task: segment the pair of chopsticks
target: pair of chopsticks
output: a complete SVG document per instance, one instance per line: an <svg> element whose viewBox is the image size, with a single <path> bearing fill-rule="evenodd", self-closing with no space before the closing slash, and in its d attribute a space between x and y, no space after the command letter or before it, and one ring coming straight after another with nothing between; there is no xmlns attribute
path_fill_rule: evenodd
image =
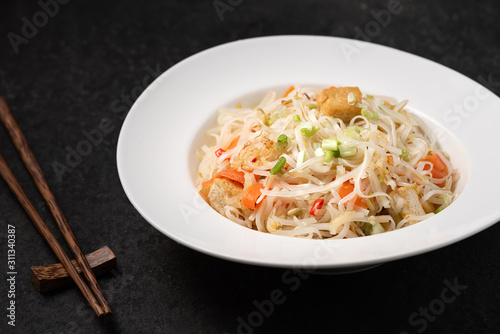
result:
<svg viewBox="0 0 500 334"><path fill-rule="evenodd" d="M100 317L111 315L111 310L104 297L90 266L64 216L52 192L34 155L30 149L26 140L21 130L15 121L4 98L0 96L0 118L7 130L27 169L30 173L37 187L48 205L53 216L66 241L73 253L90 286L90 289L79 274L58 242L29 200L2 156L0 154L0 174L32 220L39 231L47 242L66 270L83 294L96 314Z"/></svg>

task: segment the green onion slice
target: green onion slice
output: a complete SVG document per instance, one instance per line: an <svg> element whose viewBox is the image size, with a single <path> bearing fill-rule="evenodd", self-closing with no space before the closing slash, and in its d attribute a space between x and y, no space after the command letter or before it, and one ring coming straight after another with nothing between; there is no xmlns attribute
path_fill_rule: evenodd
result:
<svg viewBox="0 0 500 334"><path fill-rule="evenodd" d="M284 166L286 162L286 158L284 157L280 157L278 161L274 167L270 170L270 173L273 175L277 175L281 170Z"/></svg>
<svg viewBox="0 0 500 334"><path fill-rule="evenodd" d="M349 138L357 140L361 140L360 139L359 133L353 130L347 129L345 130L344 131L344 135Z"/></svg>
<svg viewBox="0 0 500 334"><path fill-rule="evenodd" d="M334 151L329 150L325 150L324 162L330 162L334 155Z"/></svg>
<svg viewBox="0 0 500 334"><path fill-rule="evenodd" d="M277 142L280 143L286 143L288 142L288 138L287 135L283 134L282 134L278 137Z"/></svg>
<svg viewBox="0 0 500 334"><path fill-rule="evenodd" d="M353 93L351 93L353 92L349 93L347 98L349 106L350 105L355 105L357 101Z"/></svg>
<svg viewBox="0 0 500 334"><path fill-rule="evenodd" d="M402 154L400 155L401 159L405 161L406 162L410 162L411 157L410 154L406 148L405 148L403 149L402 150Z"/></svg>
<svg viewBox="0 0 500 334"><path fill-rule="evenodd" d="M365 118L377 120L379 119L378 113L374 112L371 112L366 109L362 109L361 112L362 116L367 117Z"/></svg>
<svg viewBox="0 0 500 334"><path fill-rule="evenodd" d="M352 157L356 156L357 152L357 148L344 145L339 145L339 147L340 157L345 158Z"/></svg>
<svg viewBox="0 0 500 334"><path fill-rule="evenodd" d="M321 147L325 150L337 151L338 150L338 146L340 143L336 140L338 139L331 137L333 138L323 139Z"/></svg>
<svg viewBox="0 0 500 334"><path fill-rule="evenodd" d="M304 128L301 129L302 134L308 138L312 137L318 130L319 132L319 127L317 126L315 126L311 128L313 129L308 129L304 127Z"/></svg>
<svg viewBox="0 0 500 334"><path fill-rule="evenodd" d="M360 133L360 131L359 126L355 125L353 126L347 126L347 128L345 129L349 130L356 131L354 132Z"/></svg>
<svg viewBox="0 0 500 334"><path fill-rule="evenodd" d="M453 197L453 195L448 194L444 194L440 196L440 197L444 199L444 203L435 211L436 214L440 212L445 208L450 205Z"/></svg>
<svg viewBox="0 0 500 334"><path fill-rule="evenodd" d="M380 223L376 223L378 224L373 225L372 233L370 234L377 234L385 232L385 230Z"/></svg>
<svg viewBox="0 0 500 334"><path fill-rule="evenodd" d="M319 147L315 149L314 153L316 157L322 156L326 154L325 153L321 147Z"/></svg>

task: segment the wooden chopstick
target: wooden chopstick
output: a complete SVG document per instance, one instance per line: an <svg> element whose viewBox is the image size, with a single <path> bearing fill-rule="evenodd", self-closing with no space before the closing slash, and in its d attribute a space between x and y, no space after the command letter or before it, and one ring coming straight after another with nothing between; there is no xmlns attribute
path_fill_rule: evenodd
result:
<svg viewBox="0 0 500 334"><path fill-rule="evenodd" d="M99 303L102 307L103 313L107 315L111 314L111 310L100 288L88 262L83 253L52 192L49 187L44 175L21 130L15 121L4 98L0 96L0 118L5 126L26 167L30 173L36 185L50 209L63 236L73 253ZM101 312L96 312L99 316Z"/></svg>
<svg viewBox="0 0 500 334"><path fill-rule="evenodd" d="M0 174L32 220L37 228L49 245L53 251L77 285L95 312L100 317L106 314L94 296L92 292L80 276L72 264L62 248L56 239L31 203L2 156L0 154Z"/></svg>

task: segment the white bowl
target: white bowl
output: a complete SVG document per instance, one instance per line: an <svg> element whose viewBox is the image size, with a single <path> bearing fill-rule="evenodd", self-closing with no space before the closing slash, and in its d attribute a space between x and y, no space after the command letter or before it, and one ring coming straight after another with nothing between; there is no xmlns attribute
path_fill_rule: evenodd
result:
<svg viewBox="0 0 500 334"><path fill-rule="evenodd" d="M428 60L390 48L359 41L329 37L307 36L277 36L243 40L215 47L195 55L170 68L149 86L132 107L121 130L117 151L118 170L123 187L132 204L149 223L173 240L204 253L225 259L249 264L280 267L298 267L314 269L352 270L418 254L445 246L477 233L498 221L500 217L499 199L496 191L500 188L500 179L497 175L500 161L497 145L500 120L500 99L483 86L452 70ZM238 102L256 102L257 96L272 88L285 89L292 84L322 86L359 86L363 92L393 96L399 100L410 99L409 108L428 124L438 136L441 146L451 157L452 164L458 168L461 178L457 190L461 194L448 208L430 219L400 230L368 237L340 240L312 240L276 236L247 229L221 216L205 203L195 190L198 161L194 152L207 140L204 132L215 120L217 108Z"/></svg>

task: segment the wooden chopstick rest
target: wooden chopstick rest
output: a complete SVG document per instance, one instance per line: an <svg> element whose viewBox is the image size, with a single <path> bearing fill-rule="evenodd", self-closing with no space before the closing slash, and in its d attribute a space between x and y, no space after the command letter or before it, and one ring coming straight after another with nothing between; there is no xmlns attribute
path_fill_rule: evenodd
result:
<svg viewBox="0 0 500 334"><path fill-rule="evenodd" d="M31 280L38 291L42 293L56 289L65 286L74 282L69 275L64 267L61 263L41 266L34 266L30 267L30 272ZM109 272L117 267L117 263L116 256L107 245L85 256L92 270L96 276ZM82 271L76 260L71 260L72 264L80 275Z"/></svg>

